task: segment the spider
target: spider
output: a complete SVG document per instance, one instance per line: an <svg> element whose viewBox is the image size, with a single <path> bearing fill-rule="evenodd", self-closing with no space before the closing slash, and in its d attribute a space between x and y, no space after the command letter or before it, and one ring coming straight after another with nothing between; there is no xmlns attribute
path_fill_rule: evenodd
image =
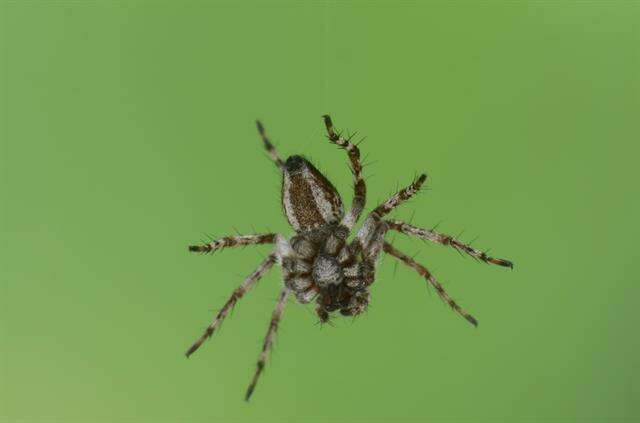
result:
<svg viewBox="0 0 640 423"><path fill-rule="evenodd" d="M201 336L185 353L188 358L211 336L241 297L276 264L281 265L284 285L280 291L262 347L254 374L245 395L245 400L249 400L262 372L288 298L293 295L299 303L306 304L315 300L315 311L321 323L327 322L331 314L338 311L342 316L357 316L366 310L370 298L369 288L375 280L376 264L382 251L416 271L454 311L476 327L479 322L454 301L426 267L385 241L387 231L395 231L450 247L483 262L513 268L512 261L490 257L453 237L428 229L423 229L402 221L384 218L392 211L417 193L427 178L425 174L420 175L409 185L399 191L368 214L352 241L347 240L365 208L366 186L362 176L359 148L335 131L330 117L325 114L324 119L329 141L345 150L348 156L354 181L354 196L350 209L345 213L340 195L330 181L303 156L293 155L283 161L270 141L260 121L255 122L268 156L282 172L282 188L281 197L284 214L296 234L288 240L284 235L274 233L228 236L199 245L191 245L188 249L193 252L209 253L229 247L262 244L273 244L275 248L231 295Z"/></svg>

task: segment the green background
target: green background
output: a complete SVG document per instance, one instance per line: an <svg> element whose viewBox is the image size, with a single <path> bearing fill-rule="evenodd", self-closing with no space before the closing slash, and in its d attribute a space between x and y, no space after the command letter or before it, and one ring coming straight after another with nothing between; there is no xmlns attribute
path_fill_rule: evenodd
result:
<svg viewBox="0 0 640 423"><path fill-rule="evenodd" d="M637 173L640 99L639 2L309 2L209 2L3 1L2 6L1 162L1 417L8 422L394 421L639 421L638 278L637 274L640 198ZM251 247L204 256L190 255L185 248L208 232L217 235L271 230L291 234L279 206L279 174L262 150L253 120L262 119L283 156L300 152L312 158L351 202L351 179L345 154L327 144L321 119L331 112L337 127L368 136L362 145L371 207L422 171L429 173L428 190L395 214L427 228L443 220L439 230L462 237L516 263L515 271L476 263L445 248L394 235L394 244L427 265L480 324L477 330L446 308L416 274L386 258L381 262L369 312L356 319L335 319L335 327L318 325L311 306L288 304L273 354L250 404L243 401L279 287L280 271L276 268L239 303L218 334L188 361L182 354L238 284L268 252L270 247Z"/></svg>

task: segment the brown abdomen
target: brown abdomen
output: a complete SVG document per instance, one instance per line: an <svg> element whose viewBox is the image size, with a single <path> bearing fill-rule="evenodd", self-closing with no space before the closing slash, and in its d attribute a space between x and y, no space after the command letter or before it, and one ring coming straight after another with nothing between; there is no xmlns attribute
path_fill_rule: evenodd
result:
<svg viewBox="0 0 640 423"><path fill-rule="evenodd" d="M291 156L286 160L282 189L282 201L285 214L291 226L298 232L317 228L323 225L340 221L343 215L343 208L341 199L335 187L307 160L300 156Z"/></svg>

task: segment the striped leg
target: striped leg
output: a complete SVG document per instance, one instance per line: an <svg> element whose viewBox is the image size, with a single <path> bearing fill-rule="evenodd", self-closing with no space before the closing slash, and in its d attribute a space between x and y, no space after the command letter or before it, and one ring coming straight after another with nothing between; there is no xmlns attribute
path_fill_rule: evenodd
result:
<svg viewBox="0 0 640 423"><path fill-rule="evenodd" d="M382 217L389 213L395 208L408 200L419 191L420 188L427 178L426 174L422 174L413 182L409 186L402 189L395 194L386 201L378 206L372 213L376 214L380 217Z"/></svg>
<svg viewBox="0 0 640 423"><path fill-rule="evenodd" d="M413 260L412 258L401 252L387 242L385 242L383 248L385 252L417 271L422 276L434 287L440 297L457 313L463 317L475 326L479 325L478 324L477 320L460 307L446 292L442 286L425 267Z"/></svg>
<svg viewBox="0 0 640 423"><path fill-rule="evenodd" d="M490 257L486 253L475 249L468 245L463 243L451 236L439 233L433 230L419 228L404 222L397 220L387 220L389 228L410 236L414 236L446 246L450 246L459 251L464 252L475 258L487 263L491 263L505 267L513 268L513 264L510 260Z"/></svg>
<svg viewBox="0 0 640 423"><path fill-rule="evenodd" d="M207 339L212 335L215 330L221 323L240 298L276 263L276 253L272 253L264 259L257 269L244 280L240 287L236 288L228 300L216 315L211 323L206 329L201 337L187 350L186 355L188 357L196 351L203 343Z"/></svg>
<svg viewBox="0 0 640 423"><path fill-rule="evenodd" d="M256 386L258 380L264 368L266 362L267 356L278 328L278 325L285 307L288 296L290 292L287 288L283 288L280 292L276 305L273 311L270 323L264 340L262 349L257 362L256 370L245 395L245 401L249 400Z"/></svg>
<svg viewBox="0 0 640 423"><path fill-rule="evenodd" d="M220 238L208 243L199 245L191 245L188 247L189 251L208 253L228 247L252 245L259 244L273 244L275 241L276 234L272 233L266 234L243 235L235 236L228 236Z"/></svg>
<svg viewBox="0 0 640 423"><path fill-rule="evenodd" d="M426 175L422 174L413 182L407 187L403 188L371 212L367 217L358 232L352 243L352 249L355 251L362 251L365 258L370 259L374 264L377 259L380 249L383 247L384 237L389 228L388 223L381 218L417 193L426 179Z"/></svg>
<svg viewBox="0 0 640 423"><path fill-rule="evenodd" d="M261 122L257 120L256 122L257 128L262 139L266 150L268 154L280 170L284 171L284 163L282 159L281 159L272 143L270 141Z"/></svg>
<svg viewBox="0 0 640 423"><path fill-rule="evenodd" d="M324 120L328 134L329 140L340 147L346 150L349 157L351 167L354 177L354 196L351 208L342 220L342 224L351 230L359 218L364 208L366 201L366 186L362 174L362 166L360 162L360 152L357 146L353 144L349 140L342 137L334 131L333 124L329 115L323 115Z"/></svg>

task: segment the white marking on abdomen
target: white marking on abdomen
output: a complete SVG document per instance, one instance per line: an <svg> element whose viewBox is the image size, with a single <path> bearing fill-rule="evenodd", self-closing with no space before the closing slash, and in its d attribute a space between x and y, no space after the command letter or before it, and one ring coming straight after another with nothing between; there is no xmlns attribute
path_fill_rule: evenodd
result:
<svg viewBox="0 0 640 423"><path fill-rule="evenodd" d="M309 170L305 168L303 172L304 179L310 188L315 201L315 203L322 217L325 222L329 222L335 220L335 216L333 210L332 204L326 197L324 192L318 185L313 176Z"/></svg>

